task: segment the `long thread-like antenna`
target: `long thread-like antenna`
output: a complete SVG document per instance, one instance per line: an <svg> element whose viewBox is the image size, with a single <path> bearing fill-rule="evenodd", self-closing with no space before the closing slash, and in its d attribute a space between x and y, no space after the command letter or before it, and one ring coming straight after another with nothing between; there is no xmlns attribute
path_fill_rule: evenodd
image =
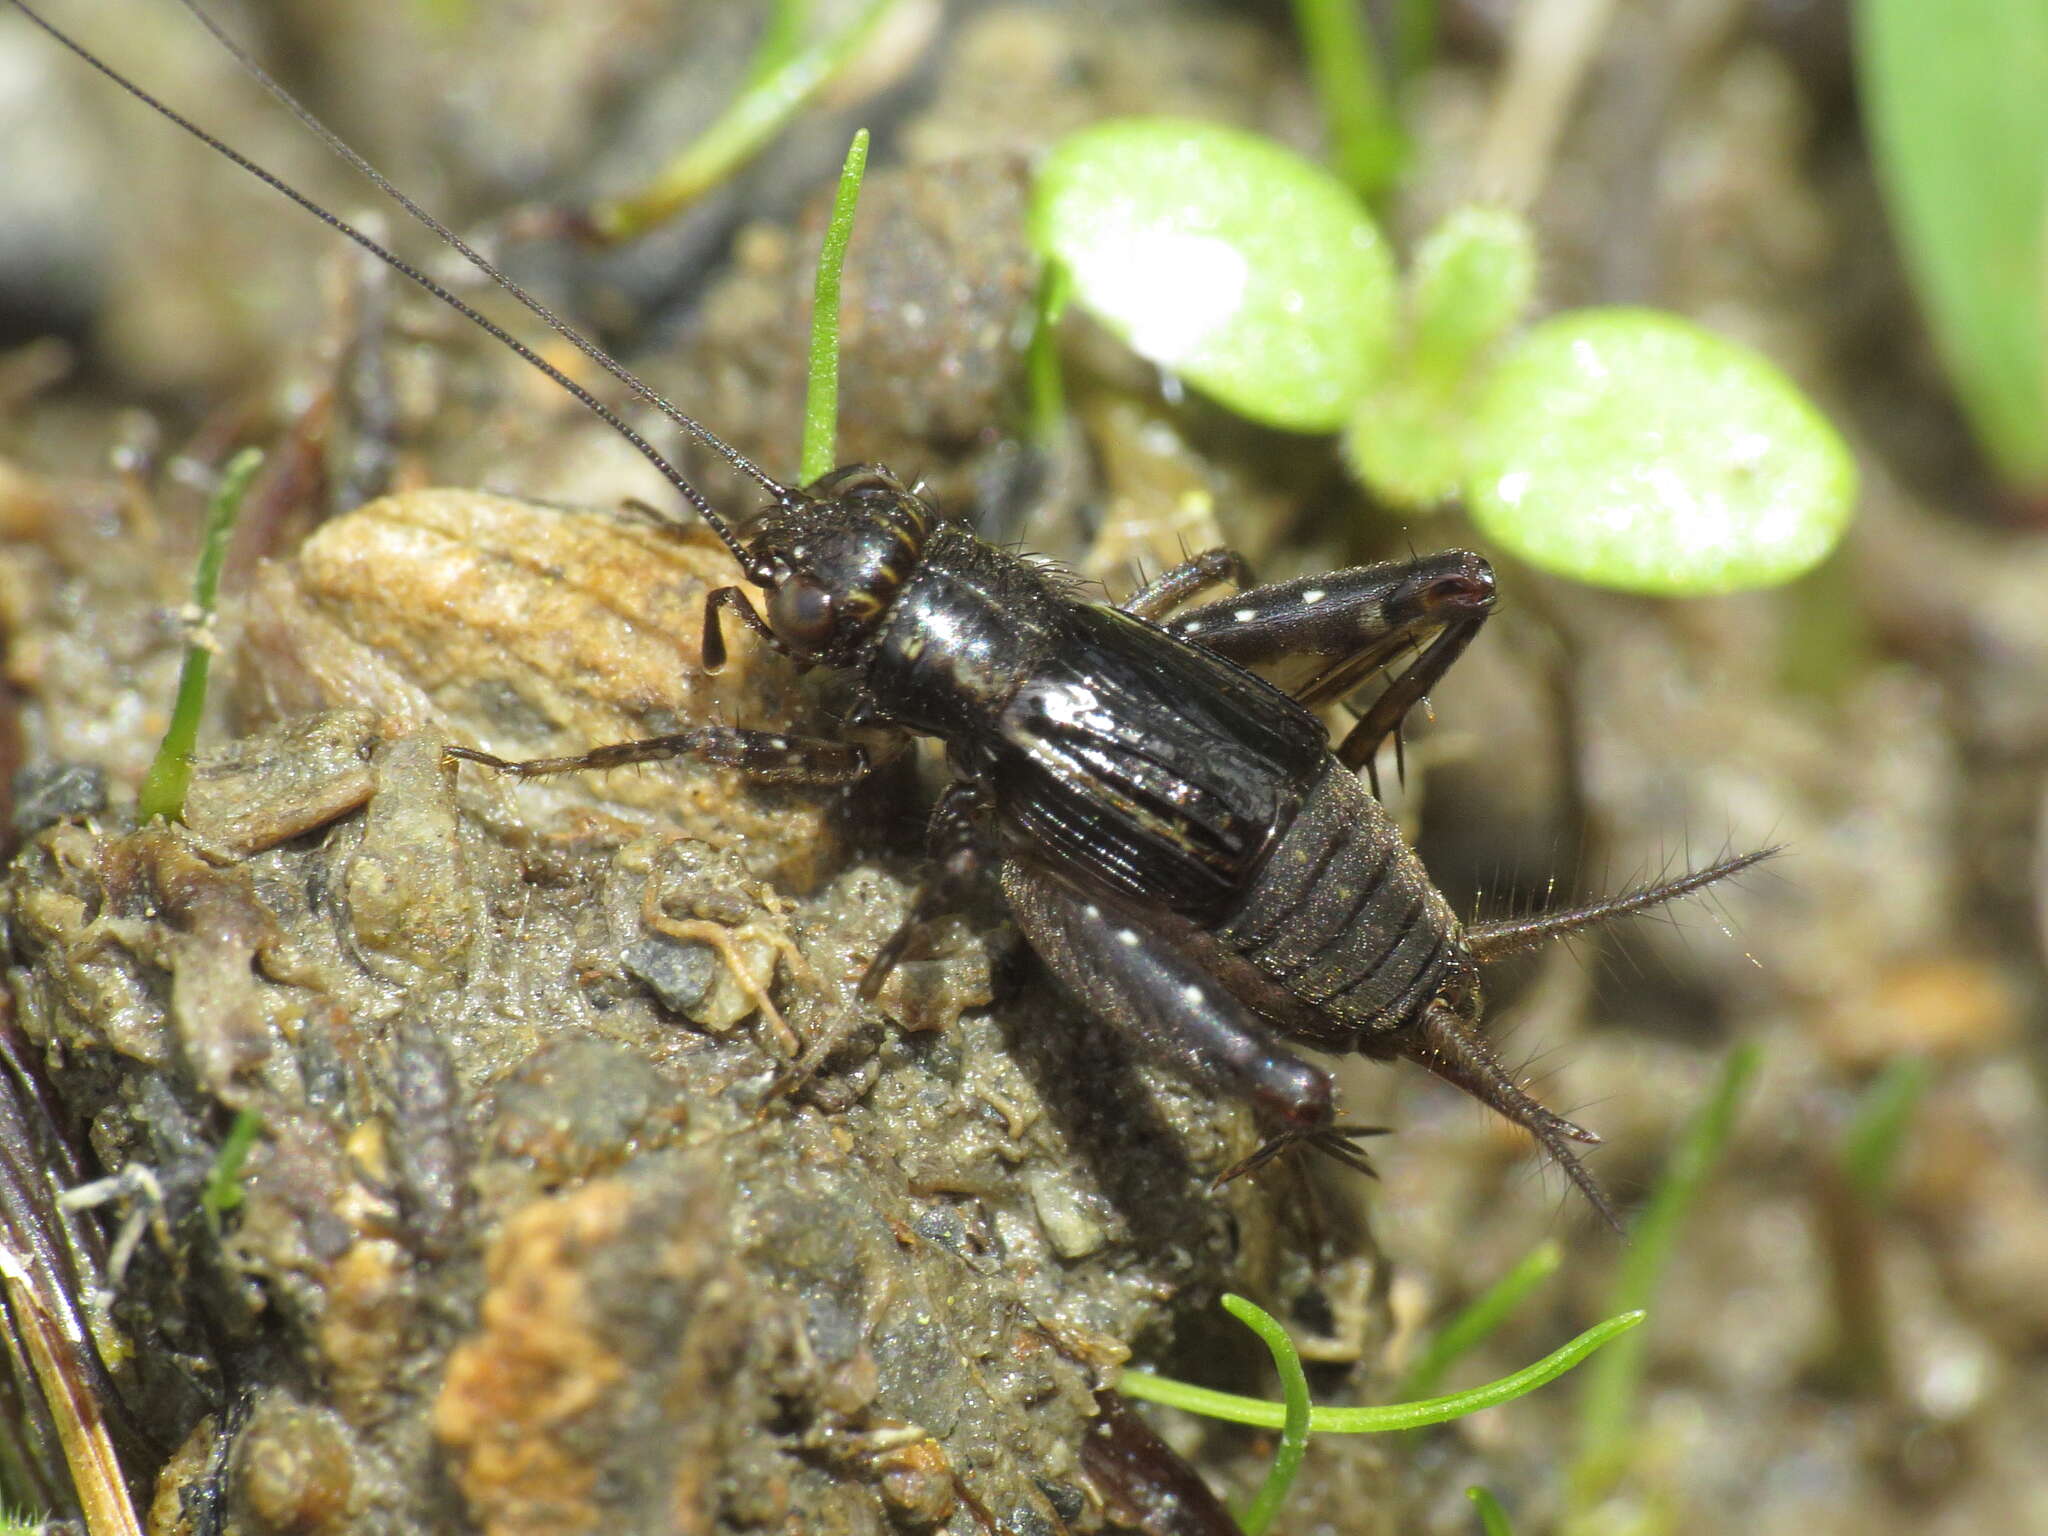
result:
<svg viewBox="0 0 2048 1536"><path fill-rule="evenodd" d="M613 410L502 327L366 234L146 91L21 0L13 2L30 21L87 64L160 115L358 245L476 325L578 400L645 457L702 517L737 558L746 563L745 547L699 491L661 454ZM797 495L668 402L507 277L411 200L301 106L233 44L191 0L183 2L237 61L334 149L485 274L596 363L786 504Z"/></svg>
<svg viewBox="0 0 2048 1536"><path fill-rule="evenodd" d="M305 106L231 38L197 0L179 1L233 59L255 80L342 159L483 274L636 395L724 459L734 469L754 481L784 505L793 500L793 492L699 422L674 406L463 240L458 234L411 198Z"/></svg>

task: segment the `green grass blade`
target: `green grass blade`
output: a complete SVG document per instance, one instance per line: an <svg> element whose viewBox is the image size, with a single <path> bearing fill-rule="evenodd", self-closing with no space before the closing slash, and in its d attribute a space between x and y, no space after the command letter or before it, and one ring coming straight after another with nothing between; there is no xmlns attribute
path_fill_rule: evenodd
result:
<svg viewBox="0 0 2048 1536"><path fill-rule="evenodd" d="M1512 1536L1512 1530L1505 1512L1491 1492L1482 1486L1475 1485L1467 1489L1467 1496L1475 1506L1480 1517L1484 1536Z"/></svg>
<svg viewBox="0 0 2048 1536"><path fill-rule="evenodd" d="M742 82L742 89L751 89L800 54L811 17L811 0L773 0Z"/></svg>
<svg viewBox="0 0 2048 1536"><path fill-rule="evenodd" d="M1372 1407L1317 1407L1310 1412L1310 1433L1373 1433L1406 1430L1446 1421L1514 1400L1557 1378L1615 1339L1640 1325L1647 1314L1636 1310L1607 1319L1521 1371L1469 1391L1419 1401ZM1125 1396L1153 1401L1218 1419L1269 1429L1285 1429L1286 1411L1284 1404L1205 1389L1142 1371L1125 1371L1118 1388Z"/></svg>
<svg viewBox="0 0 2048 1536"><path fill-rule="evenodd" d="M1630 1240L1608 1303L1617 1308L1643 1308L1652 1300L1692 1206L1718 1164L1730 1138L1746 1091L1762 1055L1753 1044L1731 1050L1709 1095L1680 1134L1651 1199L1632 1226ZM1625 1466L1634 1438L1644 1363L1643 1337L1639 1336L1608 1352L1584 1376L1579 1399L1579 1447L1572 1479L1580 1497L1598 1497Z"/></svg>
<svg viewBox="0 0 2048 1536"><path fill-rule="evenodd" d="M839 383L840 295L842 274L871 139L865 127L855 133L843 165L824 238L816 276L800 458L799 484L808 484L835 468Z"/></svg>
<svg viewBox="0 0 2048 1536"><path fill-rule="evenodd" d="M196 624L184 655L171 720L138 794L138 820L145 824L158 818L174 821L182 816L197 734L203 712L214 642L211 631L221 570L241 504L264 456L252 447L236 455L225 468L208 509L191 595Z"/></svg>
<svg viewBox="0 0 2048 1536"><path fill-rule="evenodd" d="M858 55L899 0L872 0L854 21L837 33L798 50L747 83L725 112L640 192L598 205L591 213L591 225L598 238L609 241L628 240L672 216L723 181L754 156L806 106L817 92ZM783 47L778 29L772 27L763 45L771 49Z"/></svg>
<svg viewBox="0 0 2048 1536"><path fill-rule="evenodd" d="M1400 1385L1397 1395L1407 1400L1431 1394L1452 1365L1494 1332L1539 1287L1555 1273L1562 1263L1562 1247L1554 1239L1537 1245L1504 1276L1436 1333Z"/></svg>
<svg viewBox="0 0 2048 1536"><path fill-rule="evenodd" d="M1049 449L1058 441L1065 416L1065 395L1056 328L1071 294L1071 273L1056 257L1045 257L1035 300L1035 319L1026 359L1029 439L1040 448Z"/></svg>
<svg viewBox="0 0 2048 1536"><path fill-rule="evenodd" d="M1331 141L1331 158L1337 174L1368 204L1382 198L1399 173L1406 154L1406 142L1392 108L1391 96L1358 0L1293 0L1294 18Z"/></svg>
<svg viewBox="0 0 2048 1536"><path fill-rule="evenodd" d="M1223 1307L1258 1334L1271 1352L1283 1391L1284 1418L1280 1443L1260 1491L1238 1520L1245 1536L1264 1536L1284 1502L1302 1462L1308 1440L1311 1406L1307 1380L1297 1351L1282 1324L1244 1297L1228 1294L1221 1299Z"/></svg>
<svg viewBox="0 0 2048 1536"><path fill-rule="evenodd" d="M1881 1206L1889 1195L1906 1133L1914 1111L1931 1080L1930 1064L1922 1057L1903 1057L1893 1060L1861 1094L1851 1123L1842 1140L1839 1156L1844 1174L1857 1195L1872 1207Z"/></svg>
<svg viewBox="0 0 2048 1536"><path fill-rule="evenodd" d="M1399 0L1394 25L1395 93L1397 102L1405 101L1409 90L1434 61L1437 47L1437 0Z"/></svg>
<svg viewBox="0 0 2048 1536"><path fill-rule="evenodd" d="M2034 0L1859 0L1855 16L1860 91L1880 179L1910 272L1962 405L2002 477L2021 490L2048 496L2048 6Z"/></svg>

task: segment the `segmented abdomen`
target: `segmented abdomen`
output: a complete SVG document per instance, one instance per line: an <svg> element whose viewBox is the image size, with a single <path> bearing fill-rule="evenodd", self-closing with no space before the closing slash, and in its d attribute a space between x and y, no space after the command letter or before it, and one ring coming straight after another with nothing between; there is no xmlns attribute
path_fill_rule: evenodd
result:
<svg viewBox="0 0 2048 1536"><path fill-rule="evenodd" d="M1350 772L1332 759L1235 910L1215 930L1218 939L1339 1027L1356 1035L1391 1031L1408 1022L1436 995L1457 953L1458 922L1383 809ZM1334 1038L1317 1044L1340 1050L1356 1042Z"/></svg>

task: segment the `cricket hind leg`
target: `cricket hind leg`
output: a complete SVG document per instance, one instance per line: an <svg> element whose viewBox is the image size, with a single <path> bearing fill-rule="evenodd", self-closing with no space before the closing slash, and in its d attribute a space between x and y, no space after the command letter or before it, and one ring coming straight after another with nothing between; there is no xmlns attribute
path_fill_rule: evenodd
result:
<svg viewBox="0 0 2048 1536"><path fill-rule="evenodd" d="M452 745L444 749L446 757L477 763L493 770L523 778L582 771L598 771L689 756L734 770L755 782L834 787L853 782L867 774L872 764L867 750L859 744L721 725L704 725L683 732L608 745L577 754L510 761L474 748Z"/></svg>
<svg viewBox="0 0 2048 1536"><path fill-rule="evenodd" d="M1394 676L1335 750L1349 769L1365 768L1378 796L1376 754L1391 736L1401 772L1401 723L1465 650L1495 604L1491 565L1470 551L1448 551L1411 560L1358 567L1249 589L1230 599L1189 610L1166 623L1168 632L1268 676L1312 709L1344 697L1409 650L1416 659Z"/></svg>
<svg viewBox="0 0 2048 1536"><path fill-rule="evenodd" d="M1034 864L1014 859L1006 861L1001 882L1015 919L1034 951L1078 1002L1134 1039L1146 1052L1198 1081L1247 1099L1279 1131L1254 1153L1216 1179L1218 1185L1241 1175L1297 1143L1309 1145L1364 1173L1373 1172L1354 1139L1383 1133L1381 1128L1337 1124L1329 1075L1288 1052L1264 1022L1197 962L1129 914L1076 893Z"/></svg>

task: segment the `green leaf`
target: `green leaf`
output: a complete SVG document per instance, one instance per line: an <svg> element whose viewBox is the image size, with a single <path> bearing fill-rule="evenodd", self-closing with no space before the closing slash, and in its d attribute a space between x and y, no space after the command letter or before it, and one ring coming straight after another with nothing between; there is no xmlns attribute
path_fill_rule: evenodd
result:
<svg viewBox="0 0 2048 1536"><path fill-rule="evenodd" d="M1056 144L1038 175L1033 224L1041 249L1071 271L1076 300L1141 354L1252 421L1300 432L1335 432L1384 364L1395 328L1395 274L1385 240L1349 191L1334 176L1279 145L1240 130L1200 121L1156 118L1111 120L1081 130Z"/></svg>
<svg viewBox="0 0 2048 1536"><path fill-rule="evenodd" d="M1416 251L1409 276L1413 366L1421 377L1450 383L1462 378L1483 349L1499 339L1526 311L1534 294L1539 262L1534 237L1525 220L1507 209L1474 204L1453 210L1426 236Z"/></svg>
<svg viewBox="0 0 2048 1536"><path fill-rule="evenodd" d="M1871 128L1877 169L1912 277L1965 410L2003 476L2020 486L2048 493L2048 4L2027 0L1859 0L1856 33L1862 102Z"/></svg>
<svg viewBox="0 0 2048 1536"><path fill-rule="evenodd" d="M1343 437L1344 456L1354 475L1385 504L1414 514L1438 510L1456 501L1464 485L1475 363L1520 317L1533 296L1537 266L1534 237L1521 217L1502 209L1473 205L1454 210L1424 239L1411 266L1408 283L1408 337L1403 360L1355 407Z"/></svg>
<svg viewBox="0 0 2048 1536"><path fill-rule="evenodd" d="M1416 515L1442 509L1460 495L1465 471L1464 422L1450 393L1409 376L1384 382L1357 407L1343 435L1342 449L1346 464L1357 479L1387 506Z"/></svg>
<svg viewBox="0 0 2048 1536"><path fill-rule="evenodd" d="M1475 521L1501 546L1542 569L1599 585L1662 595L1705 595L1783 583L1811 568L1835 546L1853 509L1856 473L1847 447L1810 402L1762 356L1673 315L1642 309L1588 309L1561 314L1524 334L1498 364L1475 404L1468 446L1466 493Z"/></svg>

